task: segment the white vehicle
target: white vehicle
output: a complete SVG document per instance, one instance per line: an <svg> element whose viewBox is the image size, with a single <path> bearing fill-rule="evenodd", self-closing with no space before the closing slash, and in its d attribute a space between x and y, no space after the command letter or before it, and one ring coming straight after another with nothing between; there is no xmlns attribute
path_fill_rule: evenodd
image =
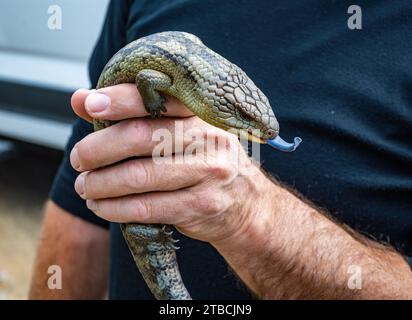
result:
<svg viewBox="0 0 412 320"><path fill-rule="evenodd" d="M34 1L20 0L1 0L0 5L0 137L24 141L62 150L70 133L71 124L75 118L70 106L70 97L75 89L90 87L88 76L88 60L101 29L108 2L108 0L83 0L58 1L38 0Z"/></svg>

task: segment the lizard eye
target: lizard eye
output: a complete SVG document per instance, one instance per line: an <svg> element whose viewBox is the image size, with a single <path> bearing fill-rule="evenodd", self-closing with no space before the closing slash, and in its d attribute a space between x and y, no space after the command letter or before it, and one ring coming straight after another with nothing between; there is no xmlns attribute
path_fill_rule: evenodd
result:
<svg viewBox="0 0 412 320"><path fill-rule="evenodd" d="M274 138L276 133L275 130L271 129L270 129L268 130L267 131L267 135L268 139L272 139Z"/></svg>
<svg viewBox="0 0 412 320"><path fill-rule="evenodd" d="M255 119L252 117L240 108L239 109L239 113L242 119L248 121L252 121Z"/></svg>

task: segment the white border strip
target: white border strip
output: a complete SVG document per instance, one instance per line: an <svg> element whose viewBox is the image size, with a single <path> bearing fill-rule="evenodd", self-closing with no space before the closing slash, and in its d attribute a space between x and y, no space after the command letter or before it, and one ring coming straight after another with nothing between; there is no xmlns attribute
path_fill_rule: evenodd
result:
<svg viewBox="0 0 412 320"><path fill-rule="evenodd" d="M63 150L71 133L71 125L66 123L56 121L9 111L0 110L0 135L14 138L20 140L41 145L60 150Z"/></svg>

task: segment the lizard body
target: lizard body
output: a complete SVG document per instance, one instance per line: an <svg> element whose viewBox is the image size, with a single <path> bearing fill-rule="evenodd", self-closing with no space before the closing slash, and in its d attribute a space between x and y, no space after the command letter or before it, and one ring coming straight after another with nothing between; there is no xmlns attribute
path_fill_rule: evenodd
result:
<svg viewBox="0 0 412 320"><path fill-rule="evenodd" d="M292 144L284 142L278 135L279 125L267 98L241 69L207 47L194 35L183 32L162 32L133 41L115 54L102 71L96 89L123 83L135 83L142 97L146 109L152 117L158 117L166 110L164 105L165 99L163 93L174 96L187 106L193 113L208 123L225 130L235 129L248 131L249 140L264 143L268 141L273 147L286 151L293 151L301 141L297 137ZM145 225L133 223L121 225L121 229L139 269L150 289L157 299L190 299L190 295L183 284L176 259L175 242L171 237L170 227L163 225ZM97 131L113 124L114 122L94 119L94 127Z"/></svg>

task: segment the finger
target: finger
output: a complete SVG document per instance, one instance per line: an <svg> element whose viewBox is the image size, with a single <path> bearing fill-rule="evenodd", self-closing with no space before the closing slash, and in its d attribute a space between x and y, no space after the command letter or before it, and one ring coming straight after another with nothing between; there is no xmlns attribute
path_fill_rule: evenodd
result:
<svg viewBox="0 0 412 320"><path fill-rule="evenodd" d="M203 180L207 173L204 161L191 161L190 167L185 163L182 155L154 159L150 158L145 158L137 160L132 160L98 170L80 174L76 180L75 184L75 188L78 194L84 199L97 199L121 197L126 195L156 191L171 191L186 188L194 185Z"/></svg>
<svg viewBox="0 0 412 320"><path fill-rule="evenodd" d="M115 198L98 200L87 200L87 205L89 209L102 218L109 221L120 223L140 222L141 223L155 223L181 225L197 218L211 216L219 213L227 209L229 202L219 195L214 194L210 197L206 195L199 195L189 189L179 190L181 191L148 193L136 195L132 195L119 198Z"/></svg>
<svg viewBox="0 0 412 320"><path fill-rule="evenodd" d="M73 110L79 117L84 119L85 120L90 122L92 121L92 117L88 114L86 110L85 111L84 103L88 95L92 93L95 90L79 89L72 95L71 100L71 105Z"/></svg>
<svg viewBox="0 0 412 320"><path fill-rule="evenodd" d="M196 117L191 117L181 121L183 125L181 132L175 128L176 123L175 120L165 118L159 119L148 119L142 118L123 121L105 129L88 135L82 140L75 145L70 155L70 160L73 168L79 171L85 171L94 170L123 160L131 157L140 156L156 156L156 152L160 150L164 152L166 156L170 155L178 149L184 150L188 144L194 143L192 136L184 133L199 131L198 135L203 135L209 137L219 136L221 138L226 137L231 134L226 133L222 130L207 124ZM155 148L159 144L160 147Z"/></svg>
<svg viewBox="0 0 412 320"><path fill-rule="evenodd" d="M86 112L90 117L105 120L112 120L116 121L138 117L144 117L149 115L144 106L142 98L135 84L121 84L113 86L99 89L87 96L84 102L84 107L85 111L78 112L82 114ZM173 97L167 95L166 100L166 105L167 111L164 115L175 117L185 117L193 115L180 101Z"/></svg>

